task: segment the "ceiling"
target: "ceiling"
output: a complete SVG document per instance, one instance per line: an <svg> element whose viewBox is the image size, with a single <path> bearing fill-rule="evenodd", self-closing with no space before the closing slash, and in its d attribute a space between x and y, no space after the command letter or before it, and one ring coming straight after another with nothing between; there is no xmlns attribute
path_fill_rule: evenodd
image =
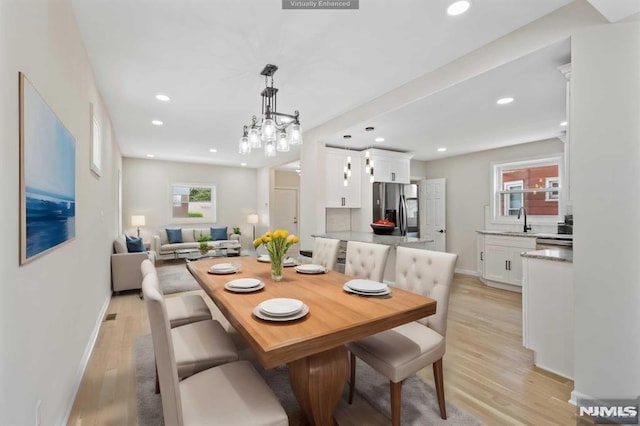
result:
<svg viewBox="0 0 640 426"><path fill-rule="evenodd" d="M281 0L179 0L73 0L73 5L99 89L109 113L123 156L145 158L150 154L159 159L238 166L244 161L249 168L275 165L297 159L297 151L268 160L261 150L242 157L237 151L243 125L260 112L260 92L264 87L264 77L258 75L267 62L278 65L274 86L279 87L279 110L288 114L298 109L305 132L446 64L571 2L567 0L510 0L507 8L502 0L475 1L467 14L451 18L445 12L450 0L362 0L359 10L281 10ZM372 124L385 140L379 147L415 152L414 158L424 160L557 136L562 130L558 123L564 120L564 79L556 67L569 61L569 42L561 42L389 113L340 132L325 141L340 146L343 134L350 133L353 149L372 144L363 127ZM509 95L517 99L511 105L496 106L496 98ZM159 92L172 98L168 103L154 99ZM153 119L163 120L164 126L151 125ZM436 147L448 147L445 154L435 152Z"/></svg>

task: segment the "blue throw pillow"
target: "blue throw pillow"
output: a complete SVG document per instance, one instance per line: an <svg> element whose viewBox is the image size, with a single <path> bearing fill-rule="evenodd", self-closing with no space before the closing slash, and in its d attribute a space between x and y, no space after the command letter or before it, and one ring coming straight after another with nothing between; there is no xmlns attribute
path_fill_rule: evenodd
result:
<svg viewBox="0 0 640 426"><path fill-rule="evenodd" d="M227 227L211 227L210 230L211 236L213 241L223 240L227 240L228 239L227 234Z"/></svg>
<svg viewBox="0 0 640 426"><path fill-rule="evenodd" d="M126 243L128 252L132 253L133 252L145 252L145 249L144 244L142 238L141 238L126 236Z"/></svg>
<svg viewBox="0 0 640 426"><path fill-rule="evenodd" d="M176 229L165 229L167 234L168 241L170 244L179 243L183 243L182 236L182 232L180 228Z"/></svg>

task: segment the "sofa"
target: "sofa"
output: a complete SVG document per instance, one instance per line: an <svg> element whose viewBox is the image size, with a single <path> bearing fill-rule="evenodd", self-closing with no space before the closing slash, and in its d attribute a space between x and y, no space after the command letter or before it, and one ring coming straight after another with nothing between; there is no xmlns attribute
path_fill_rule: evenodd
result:
<svg viewBox="0 0 640 426"><path fill-rule="evenodd" d="M178 258L178 250L198 250L200 243L197 239L201 236L208 236L212 239L206 242L211 250L218 249L241 250L240 234L228 233L227 227L187 228L173 227L166 227L153 236L151 248L155 251L158 259L169 259ZM169 235L173 236L170 241Z"/></svg>
<svg viewBox="0 0 640 426"><path fill-rule="evenodd" d="M137 248L143 251L130 251L127 242L127 236L123 234L116 237L113 243L113 252L111 256L111 267L112 289L116 293L127 290L141 289L142 285L142 275L140 267L143 260L148 259L155 265L156 256L155 252L145 250L141 240L137 244L142 247Z"/></svg>

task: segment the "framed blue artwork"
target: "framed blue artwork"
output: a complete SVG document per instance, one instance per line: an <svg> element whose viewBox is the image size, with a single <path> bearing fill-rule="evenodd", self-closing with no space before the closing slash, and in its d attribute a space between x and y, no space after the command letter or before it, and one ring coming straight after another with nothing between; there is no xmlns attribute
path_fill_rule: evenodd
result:
<svg viewBox="0 0 640 426"><path fill-rule="evenodd" d="M26 263L75 238L75 142L74 138L38 93L22 72L19 76L20 94L20 264Z"/></svg>

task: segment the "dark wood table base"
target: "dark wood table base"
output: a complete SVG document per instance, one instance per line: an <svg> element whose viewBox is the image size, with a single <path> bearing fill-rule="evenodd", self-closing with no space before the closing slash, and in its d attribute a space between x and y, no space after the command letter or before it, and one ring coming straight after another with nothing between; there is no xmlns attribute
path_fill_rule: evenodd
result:
<svg viewBox="0 0 640 426"><path fill-rule="evenodd" d="M289 372L292 389L310 424L316 426L325 426L334 425L333 413L336 406L343 393L349 369L348 353L345 346L340 346L335 348L306 357L289 363Z"/></svg>

